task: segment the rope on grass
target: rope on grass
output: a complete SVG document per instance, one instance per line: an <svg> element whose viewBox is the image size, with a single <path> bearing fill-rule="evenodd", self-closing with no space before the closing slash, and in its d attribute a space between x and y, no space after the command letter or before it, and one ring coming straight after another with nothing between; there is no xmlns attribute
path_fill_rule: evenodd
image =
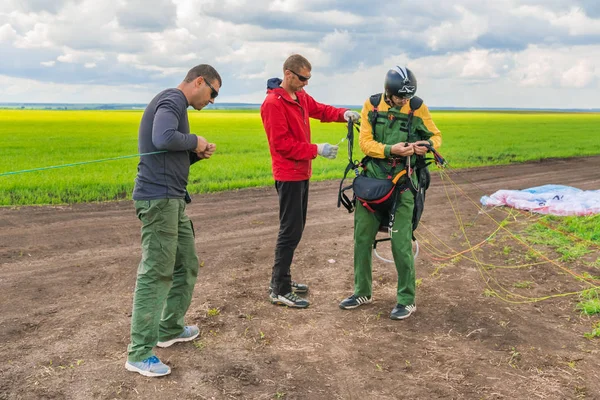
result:
<svg viewBox="0 0 600 400"><path fill-rule="evenodd" d="M142 153L131 155L122 156L103 159L72 163L54 166L42 167L38 168L15 171L0 173L0 177L11 175L15 175L27 173L32 172L43 171L53 169L63 168L83 165L95 163L111 161L124 159L148 155L166 153L166 151L155 151L157 152Z"/></svg>
<svg viewBox="0 0 600 400"><path fill-rule="evenodd" d="M587 278L574 272L568 268L564 267L555 261L550 259L542 253L536 250L522 239L517 236L505 227L503 226L489 214L483 214L497 225L511 237L533 253L553 265L567 273L591 286L597 286L600 281L599 279ZM483 211L483 208L466 194L446 173L446 177L455 189L462 194L464 198L471 202L479 211ZM457 216L455 211L459 226L462 227L462 222L459 215ZM447 197L451 202L445 186L444 187ZM465 234L464 230L462 234Z"/></svg>
<svg viewBox="0 0 600 400"><path fill-rule="evenodd" d="M449 192L447 185L443 186L448 201L456 219L459 229L462 233L461 237L465 239L468 247L466 251L456 252L439 238L433 234L433 236L451 251L453 252L452 256L457 256L466 258L474 263L487 289L487 294L508 303L517 304L532 303L557 298L578 295L582 295L586 290L575 291L538 297L530 297L521 295L511 291L506 288L488 271L486 267L493 267L482 262L478 257L475 252L481 245L501 230L505 231L510 237L538 255L545 260L543 263L547 263L555 266L586 284L593 287L587 289L596 290L600 289L598 283L600 280L579 275L570 269L559 264L557 260L551 260L542 253L537 251L523 240L510 231L506 226L507 219L514 216L510 211L503 221L498 221L483 210L479 204L472 200L449 176L447 171L440 171L443 181L447 180L454 189L454 200ZM461 193L461 198L466 198L492 221L499 227L481 243L473 245L466 233L464 222L460 212L453 204L457 199L457 193ZM444 254L435 246L431 246L432 253L438 256L442 255L442 259L446 259L452 255ZM495 268L517 268L517 266L495 266ZM471 257L465 256L465 252L471 252ZM535 263L529 265L542 264L540 263Z"/></svg>

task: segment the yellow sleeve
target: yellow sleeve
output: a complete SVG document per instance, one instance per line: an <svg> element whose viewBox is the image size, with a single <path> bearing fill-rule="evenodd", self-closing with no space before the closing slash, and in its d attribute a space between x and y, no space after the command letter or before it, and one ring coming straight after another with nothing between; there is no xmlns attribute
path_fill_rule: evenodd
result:
<svg viewBox="0 0 600 400"><path fill-rule="evenodd" d="M367 99L364 104L361 113L361 120L359 140L359 145L363 153L368 156L375 158L386 158L385 149L386 151L386 145L376 141L373 137L373 132L371 124L369 120L368 112L374 109L369 99ZM389 150L388 151L388 157L389 155Z"/></svg>
<svg viewBox="0 0 600 400"><path fill-rule="evenodd" d="M442 138L441 131L437 127L432 119L431 115L427 106L424 104L415 112L415 116L418 116L423 122L427 130L433 134L429 139L433 146L437 150L441 146L442 142Z"/></svg>

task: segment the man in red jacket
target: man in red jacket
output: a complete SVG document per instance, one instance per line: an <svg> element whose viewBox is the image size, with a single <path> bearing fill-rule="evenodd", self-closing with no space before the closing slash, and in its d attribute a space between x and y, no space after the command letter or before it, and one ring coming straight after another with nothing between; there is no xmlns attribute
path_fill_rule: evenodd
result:
<svg viewBox="0 0 600 400"><path fill-rule="evenodd" d="M307 293L308 285L292 282L290 268L295 250L301 239L306 220L309 185L311 174L311 161L319 155L329 159L335 159L339 147L328 143L312 144L309 117L325 122L343 122L351 119L356 121L360 117L357 112L318 103L303 90L311 76L311 65L307 59L300 55L291 55L284 63L283 68L284 75L283 80L276 78L268 79L267 96L261 107L261 116L268 140L272 159L272 167L275 185L279 198L279 210L280 228L277 241L270 288L270 301L274 304L305 309L310 304L307 300L299 297L296 293Z"/></svg>

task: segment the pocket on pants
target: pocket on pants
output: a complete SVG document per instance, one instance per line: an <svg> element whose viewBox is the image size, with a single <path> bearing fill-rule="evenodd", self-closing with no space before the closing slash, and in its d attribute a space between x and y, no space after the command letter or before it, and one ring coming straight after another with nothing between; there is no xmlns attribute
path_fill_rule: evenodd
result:
<svg viewBox="0 0 600 400"><path fill-rule="evenodd" d="M157 200L141 200L135 201L136 214L138 218L143 221L143 218L153 220L156 214L164 210L169 203L170 199L159 199Z"/></svg>

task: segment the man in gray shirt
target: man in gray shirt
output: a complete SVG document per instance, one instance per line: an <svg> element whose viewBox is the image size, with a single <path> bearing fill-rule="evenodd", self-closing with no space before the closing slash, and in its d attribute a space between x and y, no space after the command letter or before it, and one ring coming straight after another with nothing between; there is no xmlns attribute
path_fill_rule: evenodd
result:
<svg viewBox="0 0 600 400"><path fill-rule="evenodd" d="M128 359L125 365L127 370L153 377L167 375L172 371L153 354L153 346L168 347L177 342L191 341L199 335L198 326L184 326L184 317L189 307L199 267L195 246L193 225L185 212L185 198L190 165L200 160L210 158L216 148L215 143L208 143L205 138L190 133L187 110L190 105L198 111L215 100L222 84L221 77L211 65L202 64L191 69L182 83L176 88L163 90L149 103L143 114L139 130L139 151L141 155L133 195L137 215L141 222L142 259L138 268L131 323L131 341L128 347Z"/></svg>

